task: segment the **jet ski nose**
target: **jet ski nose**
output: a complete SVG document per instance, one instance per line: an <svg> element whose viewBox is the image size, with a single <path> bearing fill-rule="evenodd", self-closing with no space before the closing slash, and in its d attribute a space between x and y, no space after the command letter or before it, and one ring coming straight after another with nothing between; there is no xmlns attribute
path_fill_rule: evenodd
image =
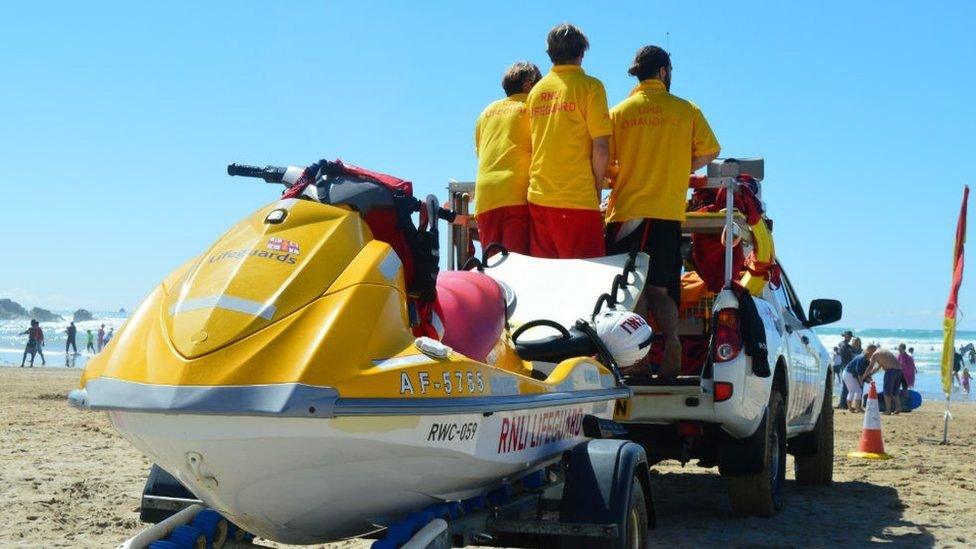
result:
<svg viewBox="0 0 976 549"><path fill-rule="evenodd" d="M70 392L68 396L68 401L70 405L76 408L86 408L88 405L88 395L86 389L75 389Z"/></svg>

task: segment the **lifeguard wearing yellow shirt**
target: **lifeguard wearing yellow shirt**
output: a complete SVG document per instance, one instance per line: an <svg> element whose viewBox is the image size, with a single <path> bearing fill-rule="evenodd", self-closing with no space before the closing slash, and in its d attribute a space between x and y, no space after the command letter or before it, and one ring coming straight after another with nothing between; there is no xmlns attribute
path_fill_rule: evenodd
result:
<svg viewBox="0 0 976 549"><path fill-rule="evenodd" d="M489 104L477 119L475 131L475 143L478 162L475 195L475 210L480 240L484 248L495 242L502 244L506 250L522 254L529 254L529 214L526 200L531 156L531 142L529 118L525 103L528 93L541 77L538 67L528 62L519 62L512 65L503 76L502 85L507 97Z"/></svg>
<svg viewBox="0 0 976 549"><path fill-rule="evenodd" d="M528 194L530 219L531 255L555 258L584 258L604 255L603 222L599 207L599 193L609 158L609 137L612 131L604 87L600 81L584 73L581 67L584 54L589 45L585 35L573 25L563 24L552 28L547 37L547 52L554 65L549 73L541 79L528 95L532 149Z"/></svg>
<svg viewBox="0 0 976 549"><path fill-rule="evenodd" d="M631 95L612 109L610 115L613 122L612 155L618 166L607 209L606 245L609 253L621 253L637 249L648 253L651 259L644 296L645 305L665 339L665 351L660 373L664 377L676 376L680 369L681 349L677 326L680 299L681 243L681 222L685 219L689 174L718 157L720 146L702 113L693 103L670 94L672 67L668 53L655 45L639 49L629 72L641 82Z"/></svg>

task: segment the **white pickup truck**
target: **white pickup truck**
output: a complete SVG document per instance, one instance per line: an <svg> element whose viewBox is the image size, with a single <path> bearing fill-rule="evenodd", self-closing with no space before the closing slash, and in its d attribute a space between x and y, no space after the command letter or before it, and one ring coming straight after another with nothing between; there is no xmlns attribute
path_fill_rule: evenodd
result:
<svg viewBox="0 0 976 549"><path fill-rule="evenodd" d="M774 251L771 221L762 210L761 193L764 165L762 158L716 160L709 165L707 177L693 178L693 193L683 231L685 239L679 330L684 351L680 376L664 381L653 375L633 375L624 379L634 392L633 398L616 402L615 419L626 428L627 437L643 445L650 460L676 459L684 463L694 459L703 467L718 466L721 476L727 477L732 510L739 515L771 516L782 507L787 453L794 454L797 483L820 485L831 483L833 452L833 410L829 402L832 390L828 354L811 328L841 319L842 303L831 299L816 299L805 312ZM624 262L619 256L588 260L536 260L541 285L522 292L553 294L547 310L518 309L510 320L516 326L526 319L546 317L570 327L609 282L601 271ZM612 307L634 309L650 257L637 253L631 260L637 269L614 279L609 295ZM478 238L474 223L449 232L448 269L470 267L470 243ZM451 206L464 214L474 194L474 183L450 183ZM504 261L475 261L486 273L504 281ZM656 365L662 350L660 335L652 346L651 363ZM571 295L558 290L573 287ZM546 272L558 268L559 276Z"/></svg>
<svg viewBox="0 0 976 549"><path fill-rule="evenodd" d="M796 481L801 484L822 485L831 483L833 452L833 412L830 401L832 390L828 354L812 328L841 319L841 302L817 298L805 312L798 296L772 250L771 221L761 212L742 213L727 192L725 208L712 214L690 213L682 231L697 246L705 240L701 236L721 232L731 225L742 240L728 242L716 236L719 247L725 246L725 287L715 293L706 291L695 294L687 283L689 262L683 282L680 330L684 351L682 373L677 378L663 382L653 377L628 379L635 397L618 403L615 418L626 425L630 437L644 445L651 460L676 459L683 463L695 458L702 467L718 466L721 476L727 477L731 507L737 515L771 516L782 507L787 452L794 455ZM763 171L763 159L712 162L704 188L727 189L750 185L758 205ZM730 267L736 257L766 259L761 270L752 265L735 274ZM721 228L716 228L718 216L724 217ZM735 291L730 280L740 283Z"/></svg>

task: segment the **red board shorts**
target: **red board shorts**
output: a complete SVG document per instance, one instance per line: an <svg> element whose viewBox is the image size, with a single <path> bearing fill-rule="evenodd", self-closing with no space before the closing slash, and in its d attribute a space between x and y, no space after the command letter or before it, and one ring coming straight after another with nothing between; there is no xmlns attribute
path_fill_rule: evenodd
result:
<svg viewBox="0 0 976 549"><path fill-rule="evenodd" d="M483 249L494 243L501 243L508 251L525 255L529 254L529 208L525 204L495 208L481 213L476 216L478 227L478 235Z"/></svg>
<svg viewBox="0 0 976 549"><path fill-rule="evenodd" d="M603 216L599 210L556 208L529 204L531 245L530 254L537 257L567 259L600 257L605 255Z"/></svg>

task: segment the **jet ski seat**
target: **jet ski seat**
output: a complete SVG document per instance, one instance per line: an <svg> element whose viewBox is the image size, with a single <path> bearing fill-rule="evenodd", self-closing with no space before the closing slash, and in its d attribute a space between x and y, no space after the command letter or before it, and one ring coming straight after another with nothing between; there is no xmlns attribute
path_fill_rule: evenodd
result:
<svg viewBox="0 0 976 549"><path fill-rule="evenodd" d="M435 328L442 333L441 341L456 351L474 360L485 361L490 352L499 339L507 321L506 293L501 285L490 277L475 271L444 271L437 276L437 297L434 304Z"/></svg>

